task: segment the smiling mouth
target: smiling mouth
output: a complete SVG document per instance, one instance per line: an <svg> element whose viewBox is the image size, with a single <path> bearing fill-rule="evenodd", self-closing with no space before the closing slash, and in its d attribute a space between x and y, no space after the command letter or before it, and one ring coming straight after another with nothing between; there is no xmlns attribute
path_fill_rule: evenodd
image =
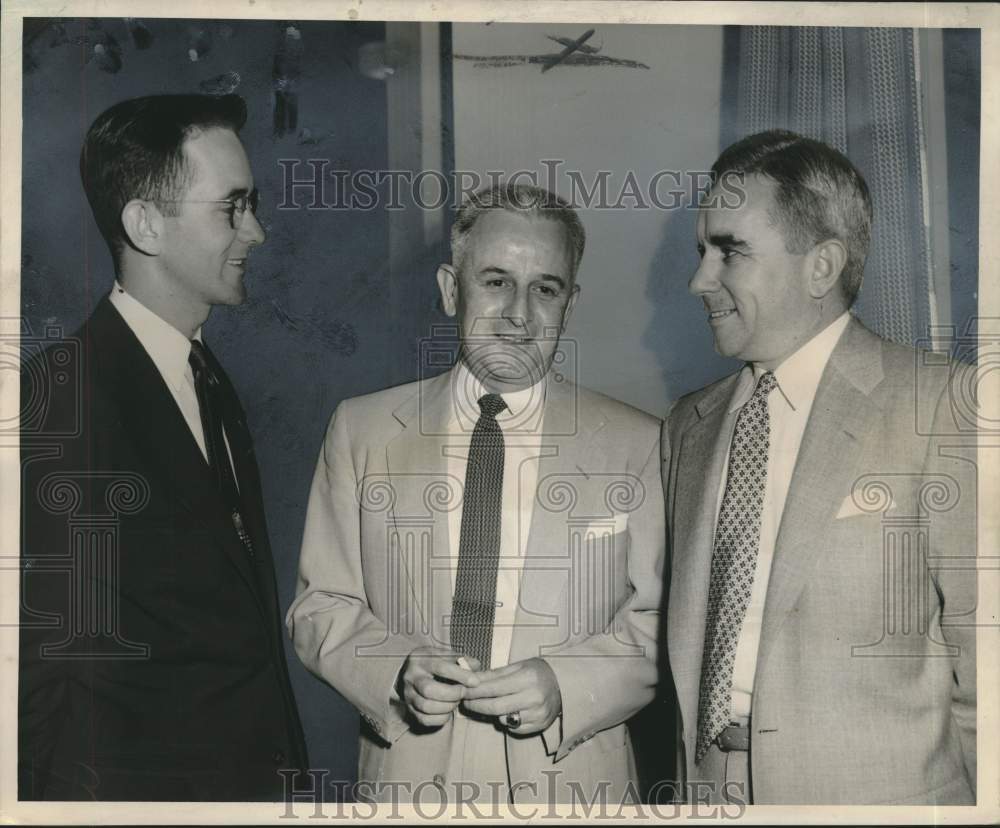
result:
<svg viewBox="0 0 1000 828"><path fill-rule="evenodd" d="M709 321L717 321L736 313L736 308L726 308L724 309L715 310L709 312L708 317Z"/></svg>
<svg viewBox="0 0 1000 828"><path fill-rule="evenodd" d="M227 264L237 267L246 267L247 258L243 258L227 259Z"/></svg>
<svg viewBox="0 0 1000 828"><path fill-rule="evenodd" d="M534 338L525 336L509 334L494 334L495 338L502 340L502 341L520 345L532 343Z"/></svg>

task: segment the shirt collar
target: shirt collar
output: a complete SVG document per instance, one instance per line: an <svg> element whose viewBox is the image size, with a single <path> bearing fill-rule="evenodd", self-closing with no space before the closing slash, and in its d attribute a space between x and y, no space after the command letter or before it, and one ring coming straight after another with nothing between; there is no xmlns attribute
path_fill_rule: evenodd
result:
<svg viewBox="0 0 1000 828"><path fill-rule="evenodd" d="M132 296L116 280L109 299L145 349L167 383L179 390L185 381L191 345L187 337ZM201 328L195 332L194 339L201 341Z"/></svg>
<svg viewBox="0 0 1000 828"><path fill-rule="evenodd" d="M849 311L844 313L783 361L774 371L775 379L781 396L794 412L811 405L817 390L819 382L831 355L850 320ZM749 400L760 377L766 370L757 365L748 363L742 371L729 408L730 412L739 409Z"/></svg>
<svg viewBox="0 0 1000 828"><path fill-rule="evenodd" d="M533 385L523 389L505 392L500 395L508 407L497 415L497 421L502 425L512 424L527 430L533 430L539 422L539 416L544 408L547 385L547 375ZM485 394L490 393L481 382L460 359L452 374L452 421L473 428L480 415L478 400Z"/></svg>

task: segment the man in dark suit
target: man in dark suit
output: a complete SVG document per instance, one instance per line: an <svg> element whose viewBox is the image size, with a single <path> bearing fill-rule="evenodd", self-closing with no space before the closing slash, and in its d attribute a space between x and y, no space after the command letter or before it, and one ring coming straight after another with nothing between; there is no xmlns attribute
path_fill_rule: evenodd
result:
<svg viewBox="0 0 1000 828"><path fill-rule="evenodd" d="M118 278L82 329L27 362L22 372L22 590L19 701L19 798L70 800L283 800L283 770L307 766L304 740L284 660L276 585L253 446L240 401L199 333L213 306L242 303L248 253L266 237L254 214L258 199L247 157L237 135L247 116L244 102L238 96L162 95L123 101L101 114L90 127L81 157L81 176L98 225L111 250Z"/></svg>

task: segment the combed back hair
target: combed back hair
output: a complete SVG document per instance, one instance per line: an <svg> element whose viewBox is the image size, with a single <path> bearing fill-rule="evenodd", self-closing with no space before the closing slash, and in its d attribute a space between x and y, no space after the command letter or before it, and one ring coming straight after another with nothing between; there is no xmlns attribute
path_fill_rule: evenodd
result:
<svg viewBox="0 0 1000 828"><path fill-rule="evenodd" d="M106 110L96 118L88 131L81 153L80 168L83 185L100 231L108 245L117 270L121 253L128 242L121 219L124 206L133 199L152 200L165 215L176 215L176 205L167 202L182 198L190 181L190 171L184 157L183 148L185 139L205 129L219 127L238 132L246 121L246 104L238 95L213 96L196 94L149 95L123 101Z"/></svg>
<svg viewBox="0 0 1000 828"><path fill-rule="evenodd" d="M841 286L848 305L853 304L861 288L865 261L870 246L872 215L872 204L867 184L858 170L843 154L823 143L786 130L771 130L746 137L724 150L712 168L716 181L726 174L759 174L775 184L772 220L781 224L788 253L803 254L820 241L836 238L846 246L847 259L841 279Z"/></svg>
<svg viewBox="0 0 1000 828"><path fill-rule="evenodd" d="M575 209L565 200L545 189L532 185L508 182L489 188L485 188L468 197L458 211L451 229L452 264L461 273L469 237L478 219L485 211L499 209L560 222L564 225L573 253L571 276L574 280L583 256L585 244L585 231Z"/></svg>

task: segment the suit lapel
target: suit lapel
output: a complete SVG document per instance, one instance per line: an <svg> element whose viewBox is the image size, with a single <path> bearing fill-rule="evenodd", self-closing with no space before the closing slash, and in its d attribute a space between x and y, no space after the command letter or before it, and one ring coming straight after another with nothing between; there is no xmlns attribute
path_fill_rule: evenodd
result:
<svg viewBox="0 0 1000 828"><path fill-rule="evenodd" d="M718 496L735 417L728 409L738 374L721 383L695 406L699 417L681 437L675 478L667 514L671 516L670 541L672 564L667 629L676 631L668 636L670 661L686 733L692 737L695 732L702 658Z"/></svg>
<svg viewBox="0 0 1000 828"><path fill-rule="evenodd" d="M445 647L450 640L450 629L445 622L451 615L452 595L448 517L450 508L460 508L456 501L461 495L455 482L449 477L445 453L450 413L451 371L418 384L416 393L392 413L402 429L386 446L386 464L394 498L391 514L400 543L397 548L409 575L416 602L415 611L424 616L418 628L431 630L432 642Z"/></svg>
<svg viewBox="0 0 1000 828"><path fill-rule="evenodd" d="M757 663L757 670L763 669L775 639L812 572L821 545L814 540L835 517L840 504L851 491L861 458L864 437L882 413L871 397L871 392L882 379L881 345L879 339L853 319L833 353L821 379L802 441L791 481L775 546L767 592Z"/></svg>
<svg viewBox="0 0 1000 828"><path fill-rule="evenodd" d="M590 473L605 466L605 450L600 436L605 422L599 411L590 406L580 406L575 384L556 382L550 377L547 387L536 488L530 495L533 499L531 522L525 545L519 604L511 644L510 662L537 656L548 631L552 633L552 643L557 643L556 631L571 572L570 520L574 510L558 511L554 508L556 497L547 495L548 485L564 483L579 485L575 480L586 480Z"/></svg>
<svg viewBox="0 0 1000 828"><path fill-rule="evenodd" d="M108 394L115 398L122 413L122 428L128 435L137 453L146 457L157 470L156 477L170 487L172 496L182 508L203 517L215 532L228 537L233 533L231 522L206 461L170 391L155 365L137 338L108 300L104 299L97 307L89 325L90 335L107 343L100 356L110 370ZM231 561L257 597L253 574L247 555L234 543L224 543Z"/></svg>

